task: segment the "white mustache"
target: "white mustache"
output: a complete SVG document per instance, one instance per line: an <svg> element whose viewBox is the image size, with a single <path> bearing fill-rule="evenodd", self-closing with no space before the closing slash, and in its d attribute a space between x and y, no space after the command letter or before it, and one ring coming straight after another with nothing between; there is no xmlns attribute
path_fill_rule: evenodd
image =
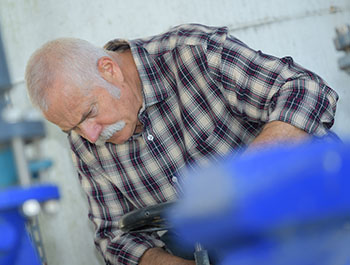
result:
<svg viewBox="0 0 350 265"><path fill-rule="evenodd" d="M101 133L99 137L95 143L95 145L99 145L100 146L105 144L107 140L111 138L115 133L121 130L125 127L125 122L123 121L119 121L111 125L105 127Z"/></svg>

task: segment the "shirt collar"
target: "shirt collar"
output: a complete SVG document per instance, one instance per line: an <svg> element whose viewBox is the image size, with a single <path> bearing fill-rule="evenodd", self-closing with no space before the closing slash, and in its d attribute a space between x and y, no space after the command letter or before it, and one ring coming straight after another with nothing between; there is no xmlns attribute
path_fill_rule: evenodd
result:
<svg viewBox="0 0 350 265"><path fill-rule="evenodd" d="M141 110L158 103L161 102L174 92L174 85L175 81L172 82L173 78L171 78L169 70L162 69L165 64L161 60L165 60L162 56L150 54L144 46L142 40L134 40L129 42L131 50L142 84L143 98L143 106Z"/></svg>

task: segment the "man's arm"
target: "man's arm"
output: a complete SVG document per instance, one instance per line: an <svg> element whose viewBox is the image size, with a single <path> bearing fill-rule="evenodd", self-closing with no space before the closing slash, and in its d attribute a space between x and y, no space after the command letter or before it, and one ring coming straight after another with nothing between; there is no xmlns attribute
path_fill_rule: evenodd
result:
<svg viewBox="0 0 350 265"><path fill-rule="evenodd" d="M170 254L161 248L150 248L142 256L139 264L142 265L165 265L163 264L170 265L194 265L196 261L187 260L174 256Z"/></svg>
<svg viewBox="0 0 350 265"><path fill-rule="evenodd" d="M261 132L253 141L249 146L247 150L249 151L258 149L263 148L267 145L272 145L277 144L283 142L294 143L298 143L306 140L310 137L308 133L288 123L283 122L279 121L273 121L266 124Z"/></svg>
<svg viewBox="0 0 350 265"><path fill-rule="evenodd" d="M138 264L143 253L150 248L163 247L165 243L149 233L141 233L137 234L129 233L122 233L119 228L118 221L128 210L133 208L129 201L112 181L108 180L103 169L99 168L99 163L96 159L90 152L89 145L85 145L81 137L74 132L69 137L71 145L73 161L78 171L79 179L81 185L87 196L89 205L89 218L94 223L95 229L95 236L94 241L105 260L109 264Z"/></svg>
<svg viewBox="0 0 350 265"><path fill-rule="evenodd" d="M228 35L223 45L219 74L222 75L224 94L234 114L246 121L258 125L252 127L259 129L259 124L265 124L265 128L252 144L252 146L282 139L287 132L286 138L298 138L302 135L314 135L320 137L324 136L333 125L338 97L337 93L333 90L316 74L298 65L290 57L278 58L249 48L233 37ZM277 120L286 124L278 124ZM288 125L297 127L288 128Z"/></svg>

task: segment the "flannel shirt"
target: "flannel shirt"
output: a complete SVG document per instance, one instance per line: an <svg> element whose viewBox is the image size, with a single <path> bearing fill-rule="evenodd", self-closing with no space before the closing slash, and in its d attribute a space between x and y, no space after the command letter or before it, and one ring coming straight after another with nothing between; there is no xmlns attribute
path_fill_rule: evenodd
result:
<svg viewBox="0 0 350 265"><path fill-rule="evenodd" d="M129 211L178 198L180 187L179 183L184 176L179 173L185 165L206 163L245 147L259 134L266 123L277 120L289 123L311 134L323 136L333 124L338 95L317 75L295 64L291 57L277 58L252 49L228 33L228 29L189 24L175 27L163 34L144 39L138 39L130 41L114 40L106 45L106 49L115 50L129 45L142 82L143 98L143 106L139 114L139 119L144 126L143 133L134 136L124 144L117 145L109 143L101 147L95 146L72 131L69 136L73 157L82 187L87 195L89 206L89 216L96 228L95 243L102 253L107 264L137 264L144 251L152 247L164 247L164 244L156 234L146 233L123 234L117 227L118 219Z"/></svg>

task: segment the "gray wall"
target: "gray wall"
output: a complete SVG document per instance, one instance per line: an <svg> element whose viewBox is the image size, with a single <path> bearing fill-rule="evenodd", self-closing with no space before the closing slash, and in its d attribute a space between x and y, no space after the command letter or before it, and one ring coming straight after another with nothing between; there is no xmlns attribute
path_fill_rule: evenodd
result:
<svg viewBox="0 0 350 265"><path fill-rule="evenodd" d="M27 98L23 79L26 62L33 51L48 40L59 37L76 37L85 39L97 45L101 45L113 38L137 38L159 33L176 24L193 22L219 26L227 25L233 34L252 47L279 56L291 55L297 62L321 75L339 93L340 98L334 130L344 138L350 135L350 76L338 69L337 58L343 55L334 49L335 27L346 23L350 24L350 0L308 0L283 1L279 0L223 0L219 1L201 0L166 0L160 1L152 0L144 1L130 0L126 1L116 0L93 1L89 0L63 0L59 1L49 0L0 0L0 23L10 71L14 85L11 95L14 107L21 111L23 117L34 112ZM60 209L56 215L44 215L40 217L48 264L59 265L102 264L101 259L94 249L92 240L93 230L87 218L87 206L70 159L70 155L65 137L56 127L47 123L48 137L40 143L40 156L54 160L54 166L42 176L44 180L54 182L60 187L62 196Z"/></svg>

